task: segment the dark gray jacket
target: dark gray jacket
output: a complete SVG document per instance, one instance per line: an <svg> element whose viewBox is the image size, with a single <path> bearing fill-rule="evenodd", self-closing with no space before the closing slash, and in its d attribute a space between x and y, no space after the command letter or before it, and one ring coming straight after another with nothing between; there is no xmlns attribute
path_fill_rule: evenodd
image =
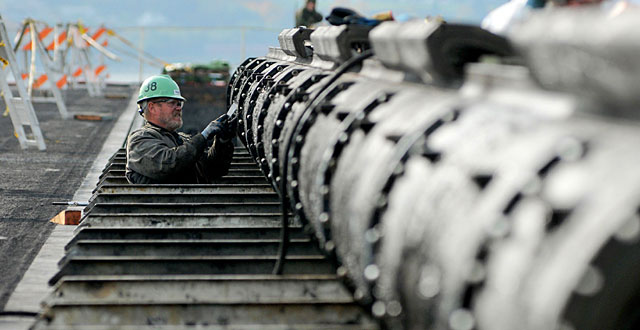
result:
<svg viewBox="0 0 640 330"><path fill-rule="evenodd" d="M217 178L227 174L233 154L234 147L231 141L224 143L216 140L205 154L208 145L206 139L199 133L190 137L183 133L172 132L148 122L144 126L130 134L127 141L127 154L126 177L130 183L143 184L201 184L210 183Z"/></svg>
<svg viewBox="0 0 640 330"><path fill-rule="evenodd" d="M295 15L296 27L305 26L309 28L314 28L315 23L322 21L323 17L320 13L314 10L312 11L308 10L305 6L304 8L298 10Z"/></svg>

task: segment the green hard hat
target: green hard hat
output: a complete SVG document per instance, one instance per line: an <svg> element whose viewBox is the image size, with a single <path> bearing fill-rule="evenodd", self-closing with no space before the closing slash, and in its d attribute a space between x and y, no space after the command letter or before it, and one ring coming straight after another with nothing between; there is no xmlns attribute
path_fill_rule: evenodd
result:
<svg viewBox="0 0 640 330"><path fill-rule="evenodd" d="M155 75L146 79L141 85L138 96L137 103L150 99L162 97L178 99L185 101L187 100L181 96L179 87L175 81L168 75Z"/></svg>

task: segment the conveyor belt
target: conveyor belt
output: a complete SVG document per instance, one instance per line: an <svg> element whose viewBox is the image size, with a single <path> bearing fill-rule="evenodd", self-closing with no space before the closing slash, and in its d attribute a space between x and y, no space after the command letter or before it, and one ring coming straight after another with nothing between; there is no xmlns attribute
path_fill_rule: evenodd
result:
<svg viewBox="0 0 640 330"><path fill-rule="evenodd" d="M377 329L378 325L353 298L336 273L336 265L321 253L317 245L294 219L291 223L290 244L283 275L271 275L277 256L280 233L279 199L244 149L236 149L230 173L218 183L210 185L130 185L124 178L125 150L119 150L107 164L76 234L66 247L66 256L59 262L60 270L49 282L55 289L44 303L44 311L32 329L178 329L189 327L212 329L228 328L243 329Z"/></svg>

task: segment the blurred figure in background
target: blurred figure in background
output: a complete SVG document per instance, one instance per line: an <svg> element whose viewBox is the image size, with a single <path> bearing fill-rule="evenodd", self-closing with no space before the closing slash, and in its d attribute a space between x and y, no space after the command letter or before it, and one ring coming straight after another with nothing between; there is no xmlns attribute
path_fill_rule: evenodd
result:
<svg viewBox="0 0 640 330"><path fill-rule="evenodd" d="M295 23L296 27L305 26L309 28L313 28L316 23L322 21L323 17L320 13L315 10L316 0L306 0L305 6L296 12L295 19Z"/></svg>

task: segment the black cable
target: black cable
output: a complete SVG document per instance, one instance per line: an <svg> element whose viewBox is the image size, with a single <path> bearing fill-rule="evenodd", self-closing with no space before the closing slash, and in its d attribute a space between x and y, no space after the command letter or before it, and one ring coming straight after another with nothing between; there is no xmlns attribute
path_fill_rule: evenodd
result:
<svg viewBox="0 0 640 330"><path fill-rule="evenodd" d="M39 314L37 312L23 311L0 311L0 316L16 316L33 317L37 317Z"/></svg>
<svg viewBox="0 0 640 330"><path fill-rule="evenodd" d="M281 275L283 270L284 263L289 243L288 208L288 204L286 200L286 180L288 173L288 159L293 157L293 150L291 147L294 137L298 135L301 129L300 124L306 122L313 111L319 105L319 101L323 100L328 89L339 77L350 69L355 65L372 56L374 52L368 50L350 59L337 68L335 73L326 84L322 87L311 101L309 107L306 108L296 124L293 132L289 137L286 147L289 149L286 157L282 160L283 162L280 186L281 198L281 227L280 242L278 252L278 259L271 274L277 275Z"/></svg>

